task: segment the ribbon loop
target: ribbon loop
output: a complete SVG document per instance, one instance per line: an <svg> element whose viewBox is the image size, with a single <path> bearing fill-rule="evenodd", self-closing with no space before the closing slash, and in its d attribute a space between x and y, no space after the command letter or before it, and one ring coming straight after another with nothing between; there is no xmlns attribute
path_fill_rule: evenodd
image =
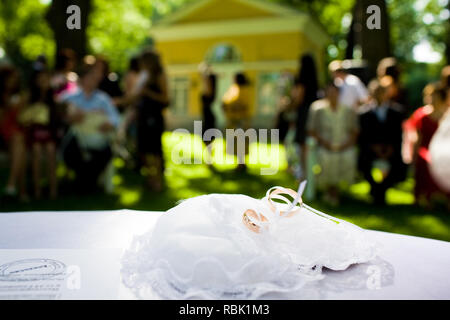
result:
<svg viewBox="0 0 450 320"><path fill-rule="evenodd" d="M305 189L307 181L303 181L299 186L297 193L294 190L282 187L274 187L268 190L264 199L266 199L270 210L278 217L291 217L300 212L303 202L301 197ZM249 209L243 213L243 223L248 229L256 233L259 233L263 224L268 224L268 219L260 213L256 213L254 210ZM273 200L281 201L284 205L289 207L286 211L281 211L277 205L280 203ZM291 197L294 200L289 200L287 196Z"/></svg>

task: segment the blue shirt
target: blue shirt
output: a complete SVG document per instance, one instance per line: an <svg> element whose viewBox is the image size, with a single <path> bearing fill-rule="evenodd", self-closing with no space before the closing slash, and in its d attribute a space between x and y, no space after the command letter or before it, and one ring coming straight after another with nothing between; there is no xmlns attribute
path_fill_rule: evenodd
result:
<svg viewBox="0 0 450 320"><path fill-rule="evenodd" d="M117 128L120 122L120 116L108 95L100 90L95 90L90 96L86 96L83 90L77 88L77 91L63 95L61 101L72 105L89 114L82 124L77 124L72 126L72 134L75 134L81 147L91 149L103 149L110 143L111 135L102 133L98 129L99 124L98 121L106 121L101 119L105 117L113 126ZM100 119L98 117L98 111L102 115Z"/></svg>
<svg viewBox="0 0 450 320"><path fill-rule="evenodd" d="M75 92L66 94L61 97L62 103L69 103L74 105L81 110L86 112L95 111L103 111L107 116L111 124L117 128L120 122L120 116L108 95L100 90L95 90L88 98L84 93L84 91L79 88Z"/></svg>

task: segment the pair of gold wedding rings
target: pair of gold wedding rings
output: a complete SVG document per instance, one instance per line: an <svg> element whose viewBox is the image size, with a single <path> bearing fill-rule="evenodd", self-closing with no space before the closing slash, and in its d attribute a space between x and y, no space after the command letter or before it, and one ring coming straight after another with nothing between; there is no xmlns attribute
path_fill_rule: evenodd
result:
<svg viewBox="0 0 450 320"><path fill-rule="evenodd" d="M246 227L251 231L256 233L260 233L262 228L260 224L267 223L268 219L262 214L257 214L253 209L249 209L244 212L243 217L243 222ZM272 212L276 213L277 209L273 199L280 199L287 200L283 195L288 195L295 199L298 197L298 193L292 189L278 188L274 188L269 194L267 198L269 206ZM300 207L295 207L297 208L289 211L280 211L280 216L287 217L291 217L295 215L300 212ZM300 197L299 203L301 206L302 200Z"/></svg>

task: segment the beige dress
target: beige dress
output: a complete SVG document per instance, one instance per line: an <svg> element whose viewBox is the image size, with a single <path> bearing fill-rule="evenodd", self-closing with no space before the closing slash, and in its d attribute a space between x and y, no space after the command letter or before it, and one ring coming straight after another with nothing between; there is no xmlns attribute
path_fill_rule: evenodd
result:
<svg viewBox="0 0 450 320"><path fill-rule="evenodd" d="M224 95L222 102L226 120L226 129L241 129L245 132L250 126L251 113L250 108L250 92L248 86L240 86L233 84ZM244 158L249 152L249 145L251 142L246 143L245 133L240 131L236 132L234 137L226 135L226 152L230 155L236 155L240 164L245 162ZM242 145L238 146L239 144L243 144L244 153L241 152Z"/></svg>
<svg viewBox="0 0 450 320"><path fill-rule="evenodd" d="M334 146L339 146L347 142L350 137L354 132L359 130L359 123L357 115L353 109L347 108L340 106L335 112L331 108L328 100L324 99L316 102L312 105L307 125L307 129L314 132L323 139L329 142ZM317 159L321 170L317 178L319 188L353 183L355 177L357 164L357 154L356 147L352 147L340 152L332 152L319 146L317 149Z"/></svg>

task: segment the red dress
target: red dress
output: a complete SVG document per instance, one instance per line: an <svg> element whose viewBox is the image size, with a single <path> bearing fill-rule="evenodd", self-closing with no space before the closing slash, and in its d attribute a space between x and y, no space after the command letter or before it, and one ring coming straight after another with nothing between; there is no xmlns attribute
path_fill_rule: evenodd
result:
<svg viewBox="0 0 450 320"><path fill-rule="evenodd" d="M2 118L0 118L0 134L5 142L9 143L14 135L18 133L22 133L22 131L21 127L18 122L18 118L19 110L17 109L10 109L6 111L5 112Z"/></svg>
<svg viewBox="0 0 450 320"><path fill-rule="evenodd" d="M420 138L415 166L415 195L417 200L421 196L425 196L428 200L434 193L443 193L435 182L429 170L429 164L431 160L429 152L429 146L432 139L439 126L439 122L430 117L431 111L428 107L421 107L413 113L413 115L409 118L405 124L405 130L416 130Z"/></svg>
<svg viewBox="0 0 450 320"><path fill-rule="evenodd" d="M19 105L20 101L20 97L18 94L11 96L4 106L0 106L2 110L0 108L0 135L3 140L8 144L10 143L13 137L17 134L22 134L23 132L21 125L19 123L18 118L20 113L20 109Z"/></svg>

